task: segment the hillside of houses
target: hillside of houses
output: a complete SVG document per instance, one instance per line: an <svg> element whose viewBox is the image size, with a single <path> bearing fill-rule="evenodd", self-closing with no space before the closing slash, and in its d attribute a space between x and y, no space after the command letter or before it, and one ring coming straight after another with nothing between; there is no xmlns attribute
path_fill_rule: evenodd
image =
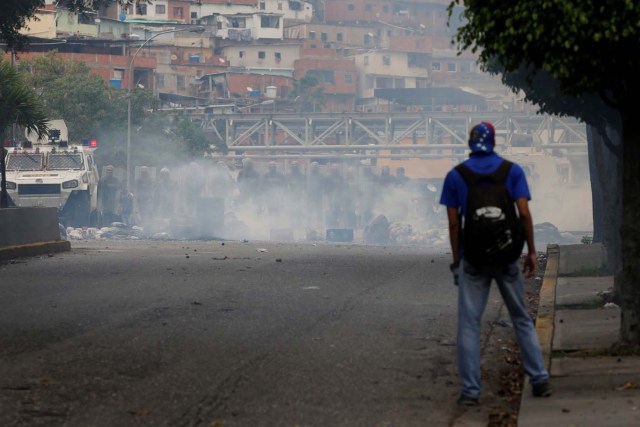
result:
<svg viewBox="0 0 640 427"><path fill-rule="evenodd" d="M236 112L277 111L359 112L499 110L514 98L498 79L479 70L472 53L459 54L451 40L459 21L460 9L455 9L450 21L447 10L449 0L161 0L125 6L113 1L100 10L77 14L56 6L54 0L46 0L46 5L22 32L30 37L29 50L19 53L19 58L28 59L55 49L65 59L83 61L111 87L126 89L136 86L153 91L166 108L200 105L217 105Z"/></svg>

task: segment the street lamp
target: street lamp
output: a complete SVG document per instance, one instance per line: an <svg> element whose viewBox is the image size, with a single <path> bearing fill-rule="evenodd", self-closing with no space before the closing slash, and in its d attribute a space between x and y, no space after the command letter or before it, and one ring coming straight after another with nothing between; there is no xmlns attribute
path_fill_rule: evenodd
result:
<svg viewBox="0 0 640 427"><path fill-rule="evenodd" d="M185 32L201 33L205 31L205 27L197 26L198 27L193 27L167 30L161 31L153 35L142 43L134 53L129 64L128 71L129 80L128 81L128 85L127 126L127 140L126 173L126 190L131 191L130 183L131 169L130 155L131 157L131 116L132 104L131 100L132 96L134 78L133 69L134 60L142 48L150 41L157 37L165 34L181 32Z"/></svg>

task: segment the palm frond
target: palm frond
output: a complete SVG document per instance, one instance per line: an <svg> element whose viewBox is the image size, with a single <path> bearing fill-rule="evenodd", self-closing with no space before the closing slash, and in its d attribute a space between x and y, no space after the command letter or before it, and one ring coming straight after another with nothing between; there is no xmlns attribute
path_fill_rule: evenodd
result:
<svg viewBox="0 0 640 427"><path fill-rule="evenodd" d="M47 121L48 117L42 103L36 94L24 81L21 76L8 62L0 60L0 127L5 128L14 123L20 127L25 128L41 137L46 136L48 132Z"/></svg>

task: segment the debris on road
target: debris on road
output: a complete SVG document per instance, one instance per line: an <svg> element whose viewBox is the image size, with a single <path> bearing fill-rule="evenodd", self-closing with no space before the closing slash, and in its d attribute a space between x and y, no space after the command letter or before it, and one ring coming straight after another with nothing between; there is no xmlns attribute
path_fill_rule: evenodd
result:
<svg viewBox="0 0 640 427"><path fill-rule="evenodd" d="M389 227L389 243L393 244L408 245L424 245L438 247L449 245L448 234L448 230L441 228L428 229L424 231L420 231L413 228L412 224L398 223L392 223Z"/></svg>
<svg viewBox="0 0 640 427"><path fill-rule="evenodd" d="M545 246L548 244L575 244L580 243L580 238L570 233L562 232L553 224L549 222L544 222L534 225L534 234L537 245L541 246Z"/></svg>
<svg viewBox="0 0 640 427"><path fill-rule="evenodd" d="M87 227L77 228L69 227L66 229L66 233L69 240L100 240L104 239L125 240L136 240L147 237L142 227L134 226L130 227L122 223L114 222L108 227L97 228L93 227Z"/></svg>

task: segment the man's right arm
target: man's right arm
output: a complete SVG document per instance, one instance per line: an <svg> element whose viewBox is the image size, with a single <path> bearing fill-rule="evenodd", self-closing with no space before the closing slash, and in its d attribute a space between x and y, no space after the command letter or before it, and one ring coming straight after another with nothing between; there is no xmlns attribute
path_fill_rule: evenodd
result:
<svg viewBox="0 0 640 427"><path fill-rule="evenodd" d="M522 223L525 231L525 235L528 249L528 254L525 260L524 269L523 271L527 277L532 277L535 275L537 264L537 253L535 248L534 231L532 216L529 209L528 202L528 198L522 197L515 200L518 211L520 220Z"/></svg>
<svg viewBox="0 0 640 427"><path fill-rule="evenodd" d="M449 234L451 249L452 249L453 263L455 266L459 265L460 261L459 242L460 244L460 225L458 209L451 207L447 207L447 213L449 228Z"/></svg>

